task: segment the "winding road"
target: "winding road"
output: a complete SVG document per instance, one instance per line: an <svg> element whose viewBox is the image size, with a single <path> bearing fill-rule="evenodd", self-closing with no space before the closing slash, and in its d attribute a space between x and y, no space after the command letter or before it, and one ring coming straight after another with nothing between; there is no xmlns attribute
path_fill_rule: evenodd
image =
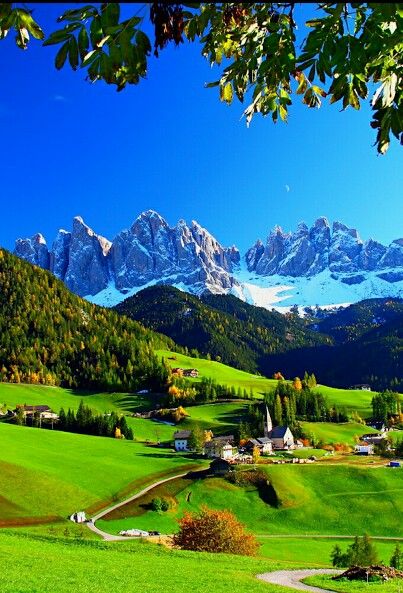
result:
<svg viewBox="0 0 403 593"><path fill-rule="evenodd" d="M86 524L90 530L99 535L106 541L128 541L132 537L113 535L101 530L95 526L95 522L116 509L121 507L134 500L138 499L146 493L160 485L173 480L186 476L189 472L185 472L158 481L148 486L130 497L103 510L96 515L88 522Z"/></svg>
<svg viewBox="0 0 403 593"><path fill-rule="evenodd" d="M301 580L307 577L322 574L340 574L342 571L334 569L305 569L303 570L283 570L265 573L256 576L257 578L269 583L289 587L298 590L320 593L334 593L334 591L313 586L302 583Z"/></svg>

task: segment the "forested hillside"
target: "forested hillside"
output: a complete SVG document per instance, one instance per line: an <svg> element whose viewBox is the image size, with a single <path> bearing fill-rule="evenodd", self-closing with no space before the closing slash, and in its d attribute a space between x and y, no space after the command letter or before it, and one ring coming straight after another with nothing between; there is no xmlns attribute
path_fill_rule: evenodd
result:
<svg viewBox="0 0 403 593"><path fill-rule="evenodd" d="M366 333L383 326L388 327L389 322L393 323L395 321L399 324L403 318L403 300L394 298L385 298L381 299L370 299L364 300L332 313L327 313L326 317L315 326L320 332L331 335L337 343L343 343L353 341Z"/></svg>
<svg viewBox="0 0 403 593"><path fill-rule="evenodd" d="M143 290L115 307L118 312L138 321L156 331L166 334L178 344L191 350L196 350L203 355L210 355L212 359L218 358L230 366L253 372L262 371L261 360L267 354L283 352L300 347L329 343L331 339L307 328L306 322L296 315L285 315L250 305L231 295L204 295L199 298L169 286L155 286Z"/></svg>
<svg viewBox="0 0 403 593"><path fill-rule="evenodd" d="M403 302L398 299L376 299L364 301L330 314L321 320L301 319L295 314L283 314L250 305L230 295L203 295L200 299L168 286L155 286L143 290L117 306L117 311L139 321L150 328L170 336L176 343L214 359L218 357L226 364L248 371L259 372L269 377L279 370L288 378L303 376L305 371L316 374L320 383L341 387L347 387L359 383L369 383L373 389L403 389Z"/></svg>
<svg viewBox="0 0 403 593"><path fill-rule="evenodd" d="M167 373L165 368L154 354L156 348L172 346L172 341L143 327L138 323L119 315L113 311L96 306L71 293L62 282L56 279L53 275L14 256L5 250L0 250L0 375L2 381L37 383L117 391L150 387L158 389L165 384Z"/></svg>

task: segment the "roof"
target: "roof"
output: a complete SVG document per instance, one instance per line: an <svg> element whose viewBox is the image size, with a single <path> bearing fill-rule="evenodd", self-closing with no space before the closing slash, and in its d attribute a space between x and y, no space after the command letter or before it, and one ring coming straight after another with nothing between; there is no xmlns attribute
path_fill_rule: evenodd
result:
<svg viewBox="0 0 403 593"><path fill-rule="evenodd" d="M277 426L279 427L275 427L269 434L271 439L276 438L280 438L284 437L286 433L289 428L288 426Z"/></svg>
<svg viewBox="0 0 403 593"><path fill-rule="evenodd" d="M255 439L261 444L273 443L272 442L272 440L270 438L264 437L263 437Z"/></svg>
<svg viewBox="0 0 403 593"><path fill-rule="evenodd" d="M187 439L190 437L191 433L191 431L189 430L181 430L183 431L178 431L174 433L174 439L176 440L183 439Z"/></svg>
<svg viewBox="0 0 403 593"><path fill-rule="evenodd" d="M46 405L23 405L25 406L21 406L24 411L36 411L40 412L51 411L50 407Z"/></svg>
<svg viewBox="0 0 403 593"><path fill-rule="evenodd" d="M234 435L222 435L224 436L219 436L212 438L210 442L214 442L214 443L234 441Z"/></svg>

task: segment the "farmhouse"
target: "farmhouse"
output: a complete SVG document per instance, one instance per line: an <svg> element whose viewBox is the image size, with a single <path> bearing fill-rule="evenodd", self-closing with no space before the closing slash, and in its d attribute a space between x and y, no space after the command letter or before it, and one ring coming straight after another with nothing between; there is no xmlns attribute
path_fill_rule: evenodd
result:
<svg viewBox="0 0 403 593"><path fill-rule="evenodd" d="M246 444L245 448L248 452L252 452L255 447L258 448L261 455L266 454L271 454L273 449L273 442L270 438L266 437L260 437L255 439L253 438L249 439Z"/></svg>
<svg viewBox="0 0 403 593"><path fill-rule="evenodd" d="M183 376L188 377L196 378L199 376L199 372L198 370L193 368L194 369L184 369L183 372Z"/></svg>
<svg viewBox="0 0 403 593"><path fill-rule="evenodd" d="M45 405L19 405L14 411L14 413L17 413L19 409L22 409L25 418L29 417L33 417L38 412L40 419L47 419L54 420L58 419L58 415L51 410L49 406Z"/></svg>
<svg viewBox="0 0 403 593"><path fill-rule="evenodd" d="M371 386L368 384L359 384L351 386L350 385L349 389L354 390L358 390L371 391Z"/></svg>
<svg viewBox="0 0 403 593"><path fill-rule="evenodd" d="M376 430L381 433L385 432L387 429L384 422L376 420L370 419L366 421L366 425Z"/></svg>
<svg viewBox="0 0 403 593"><path fill-rule="evenodd" d="M374 445L372 444L367 443L364 441L360 443L358 443L355 447L355 451L357 454L364 455L373 455L374 453Z"/></svg>
<svg viewBox="0 0 403 593"><path fill-rule="evenodd" d="M188 442L191 434L191 430L181 430L183 431L178 431L174 433L174 446L176 451L189 451Z"/></svg>
<svg viewBox="0 0 403 593"><path fill-rule="evenodd" d="M386 433L368 433L370 434L365 434L360 437L361 440L369 444L376 445L377 445L381 444L386 437Z"/></svg>
<svg viewBox="0 0 403 593"><path fill-rule="evenodd" d="M205 442L204 449L206 456L210 458L219 458L227 460L233 458L234 454L234 449L233 445L234 441L234 435L229 435L225 436L221 436L212 438L209 441Z"/></svg>

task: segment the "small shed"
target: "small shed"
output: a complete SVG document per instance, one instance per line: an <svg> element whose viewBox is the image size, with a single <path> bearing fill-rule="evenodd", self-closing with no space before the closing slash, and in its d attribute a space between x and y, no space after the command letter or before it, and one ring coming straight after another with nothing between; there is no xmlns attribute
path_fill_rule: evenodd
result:
<svg viewBox="0 0 403 593"><path fill-rule="evenodd" d="M227 460L220 458L215 458L210 464L210 471L215 475L224 475L230 472L231 470L231 465Z"/></svg>

